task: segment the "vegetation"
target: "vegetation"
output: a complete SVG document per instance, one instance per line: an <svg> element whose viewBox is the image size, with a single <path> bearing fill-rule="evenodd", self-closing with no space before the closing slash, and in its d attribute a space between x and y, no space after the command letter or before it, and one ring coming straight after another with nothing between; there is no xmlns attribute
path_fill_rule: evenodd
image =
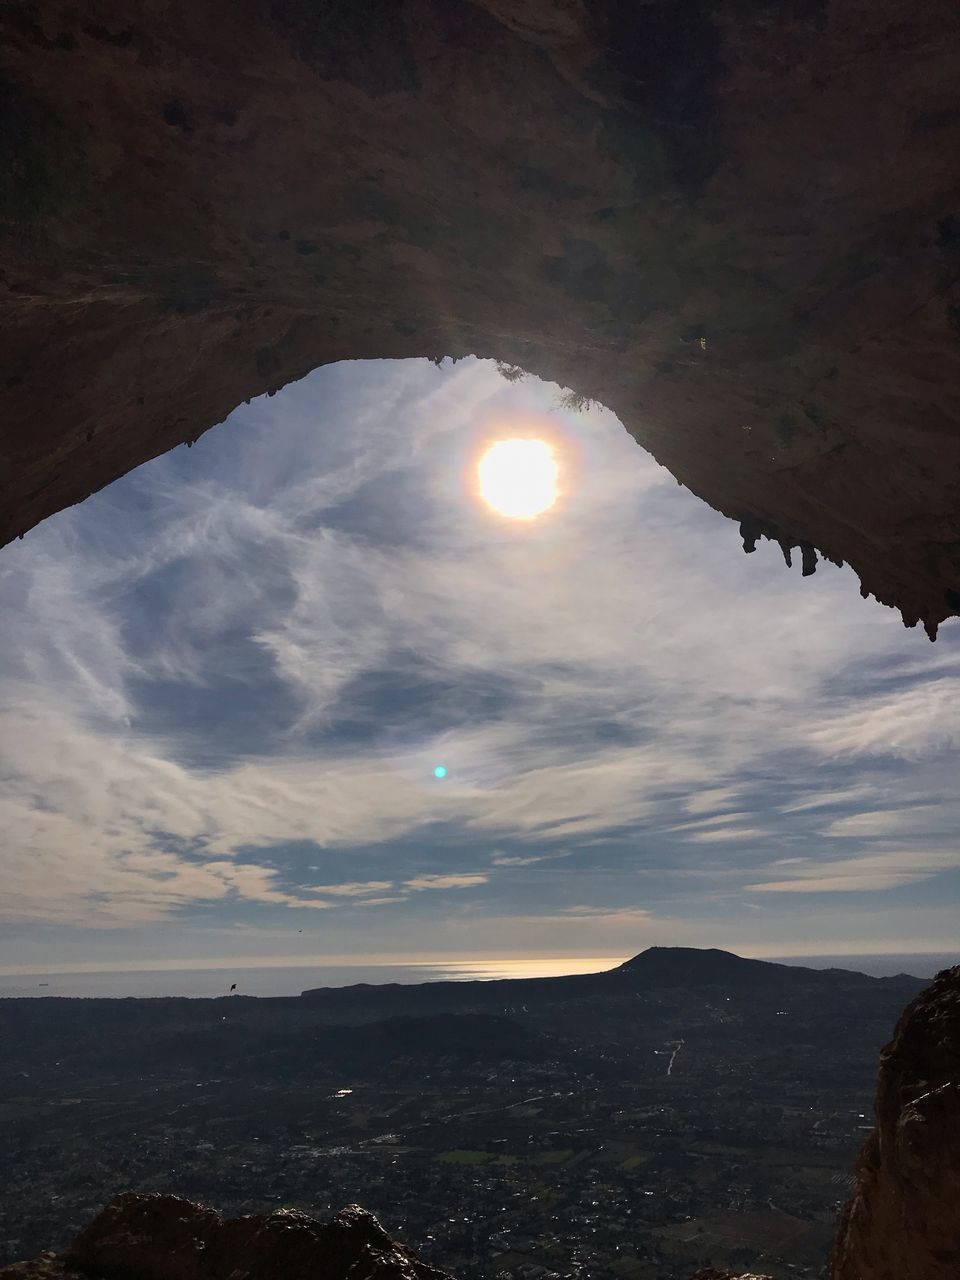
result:
<svg viewBox="0 0 960 1280"><path fill-rule="evenodd" d="M599 406L599 402L594 399L572 389L564 388L556 399L555 404L557 408L573 412L583 413ZM495 363L498 374L509 383L518 383L527 376L527 372L521 366L498 360Z"/></svg>
<svg viewBox="0 0 960 1280"><path fill-rule="evenodd" d="M569 388L565 388L558 397L556 403L559 408L579 413L586 412L598 406L599 402L595 400Z"/></svg>

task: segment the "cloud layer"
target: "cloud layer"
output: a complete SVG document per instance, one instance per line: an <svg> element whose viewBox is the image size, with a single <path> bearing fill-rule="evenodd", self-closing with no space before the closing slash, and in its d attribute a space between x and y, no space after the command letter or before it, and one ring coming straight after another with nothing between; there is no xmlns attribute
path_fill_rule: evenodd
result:
<svg viewBox="0 0 960 1280"><path fill-rule="evenodd" d="M4 832L1 963L16 964L24 930L51 923L66 929L63 954L81 958L97 931L194 929L195 955L213 953L211 927L305 931L339 953L539 948L605 951L673 940L745 948L781 938L784 953L859 938L866 952L920 937L944 948L958 883L956 776L960 666L953 629L932 649L880 607L860 600L851 574L827 566L810 581L788 572L770 547L743 558L734 527L679 488L603 409L580 415L554 409L555 389L531 380L508 387L489 364L468 361L438 370L428 363L335 365L237 413L189 452L179 449L44 525L0 556L0 607L9 626L0 668L0 823ZM474 459L483 442L519 432L556 440L564 466L562 502L538 522L508 523L488 513L474 495Z"/></svg>

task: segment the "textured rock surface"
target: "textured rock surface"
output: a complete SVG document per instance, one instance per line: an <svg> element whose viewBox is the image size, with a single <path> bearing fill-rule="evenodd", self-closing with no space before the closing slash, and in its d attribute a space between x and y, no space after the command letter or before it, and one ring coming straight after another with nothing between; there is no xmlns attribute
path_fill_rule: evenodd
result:
<svg viewBox="0 0 960 1280"><path fill-rule="evenodd" d="M128 1194L119 1196L84 1230L64 1257L47 1256L0 1270L1 1280L52 1280L78 1274L112 1280L276 1280L405 1280L447 1280L444 1273L421 1262L405 1248L393 1242L373 1216L355 1205L342 1210L331 1222L322 1224L302 1213L289 1210L225 1221L214 1211L173 1196Z"/></svg>
<svg viewBox="0 0 960 1280"><path fill-rule="evenodd" d="M67 1277L78 1275L66 1266L60 1257L52 1253L46 1253L35 1259L24 1261L0 1268L0 1275L5 1280L67 1280Z"/></svg>
<svg viewBox="0 0 960 1280"><path fill-rule="evenodd" d="M844 1212L833 1257L833 1280L955 1280L960 1273L960 966L944 972L903 1012L892 1041L882 1053L877 1095L875 1127L858 1161L856 1191Z"/></svg>
<svg viewBox="0 0 960 1280"><path fill-rule="evenodd" d="M960 106L960 10L954 0L367 0L316 5L304 0L23 1L1 9L0 306L5 359L0 385L0 542L221 419L238 403L335 359L479 354L510 361L604 401L682 482L744 526L745 544L764 534L799 548L805 573L822 554L851 562L868 591L929 627L960 608Z"/></svg>
<svg viewBox="0 0 960 1280"><path fill-rule="evenodd" d="M754 1273L735 1273L709 1268L696 1273L692 1280L772 1280L771 1277Z"/></svg>
<svg viewBox="0 0 960 1280"><path fill-rule="evenodd" d="M128 1194L117 1197L78 1238L66 1256L49 1255L0 1269L0 1280L77 1280L81 1277L96 1277L100 1280L348 1280L451 1280L447 1274L420 1262L407 1249L394 1243L373 1216L355 1205L344 1209L328 1224L321 1224L298 1211L278 1210L268 1216L223 1220L214 1211L174 1196ZM705 1269L692 1280L772 1280L764 1276Z"/></svg>

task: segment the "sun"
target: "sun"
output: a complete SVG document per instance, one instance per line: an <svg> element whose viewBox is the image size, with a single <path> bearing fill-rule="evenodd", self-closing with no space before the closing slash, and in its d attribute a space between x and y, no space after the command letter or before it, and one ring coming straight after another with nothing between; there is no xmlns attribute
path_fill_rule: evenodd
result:
<svg viewBox="0 0 960 1280"><path fill-rule="evenodd" d="M558 498L559 467L552 447L543 439L511 438L496 442L487 449L478 462L478 478L480 495L490 508L504 517L516 519L532 519L551 508Z"/></svg>

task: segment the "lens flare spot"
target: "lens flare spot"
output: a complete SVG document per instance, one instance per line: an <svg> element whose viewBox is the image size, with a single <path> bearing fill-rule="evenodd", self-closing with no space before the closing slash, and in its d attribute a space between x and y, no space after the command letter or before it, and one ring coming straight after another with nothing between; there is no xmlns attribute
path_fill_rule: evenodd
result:
<svg viewBox="0 0 960 1280"><path fill-rule="evenodd" d="M436 779L444 779L447 775L447 770L445 766L441 765L436 765L433 771L433 774Z"/></svg>
<svg viewBox="0 0 960 1280"><path fill-rule="evenodd" d="M497 441L487 449L478 463L479 494L490 508L504 517L515 519L532 519L551 508L557 500L559 468L552 447L542 439L513 438Z"/></svg>

